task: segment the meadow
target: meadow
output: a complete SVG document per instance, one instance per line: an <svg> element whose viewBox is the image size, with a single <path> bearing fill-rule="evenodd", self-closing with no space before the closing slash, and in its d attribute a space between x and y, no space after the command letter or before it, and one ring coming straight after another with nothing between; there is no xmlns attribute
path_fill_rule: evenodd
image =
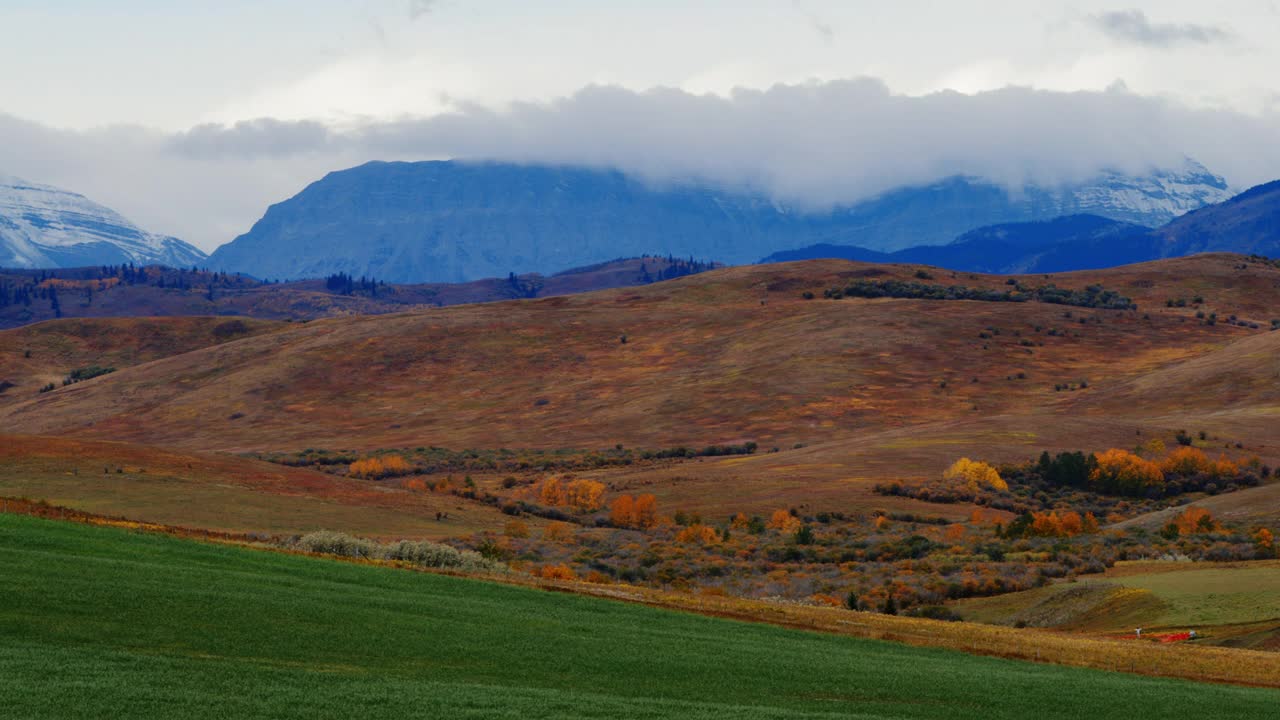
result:
<svg viewBox="0 0 1280 720"><path fill-rule="evenodd" d="M1275 690L1199 684L972 656L946 651L806 632L471 580L231 547L119 530L0 514L0 543L5 555L5 602L1 604L0 705L14 717L280 717L354 716L369 717L1000 718L1267 717L1280 699Z"/></svg>

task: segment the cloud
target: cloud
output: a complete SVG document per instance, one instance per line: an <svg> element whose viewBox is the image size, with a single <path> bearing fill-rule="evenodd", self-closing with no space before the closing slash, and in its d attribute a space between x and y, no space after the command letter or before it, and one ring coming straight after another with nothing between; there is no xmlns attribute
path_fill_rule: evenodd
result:
<svg viewBox="0 0 1280 720"><path fill-rule="evenodd" d="M430 14L438 4L438 0L409 0L409 20L415 21L426 15Z"/></svg>
<svg viewBox="0 0 1280 720"><path fill-rule="evenodd" d="M1193 24L1152 23L1142 10L1127 10L1102 13L1091 17L1087 20L1091 25L1115 40L1125 43L1157 48L1168 48L1181 45L1207 45L1232 41L1233 34L1217 26Z"/></svg>
<svg viewBox="0 0 1280 720"><path fill-rule="evenodd" d="M833 26L815 13L803 6L800 0L793 0L792 5L796 12L802 15L812 30L817 33L824 43L829 46L834 44L835 37L835 30Z"/></svg>
<svg viewBox="0 0 1280 720"><path fill-rule="evenodd" d="M766 90L738 90L726 96L662 88L639 92L612 86L591 86L550 102L517 103L501 108L460 104L441 114L336 127L317 122L268 119L224 125L202 125L177 134L126 126L89 131L58 130L0 114L0 172L67 187L113 207L150 230L177 235L209 250L247 230L271 204L285 199L328 172L373 160L458 158L564 164L620 169L658 183L698 182L759 191L802 208L821 209L862 199L901 185L925 183L956 173L985 177L1017 189L1027 183L1052 184L1084 180L1106 168L1136 173L1181 165L1185 156L1195 157L1239 187L1280 178L1280 118L1273 112L1256 116L1185 106L1171 100L1137 95L1119 84L1105 91L1059 92L1013 87L971 94L948 91L919 96L898 95L874 77L819 83L777 85Z"/></svg>

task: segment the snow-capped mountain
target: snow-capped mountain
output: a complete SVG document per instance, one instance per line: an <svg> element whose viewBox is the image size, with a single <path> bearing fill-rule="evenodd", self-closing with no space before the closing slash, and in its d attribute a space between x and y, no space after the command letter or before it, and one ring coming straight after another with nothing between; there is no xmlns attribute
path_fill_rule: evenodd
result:
<svg viewBox="0 0 1280 720"><path fill-rule="evenodd" d="M1147 175L1135 176L1109 171L1092 183L1071 190L1076 206L1063 214L1089 213L1150 227L1159 227L1193 210L1229 199L1233 194L1223 178L1212 173L1195 160L1187 159L1181 168L1155 171Z"/></svg>
<svg viewBox="0 0 1280 720"><path fill-rule="evenodd" d="M654 254L714 260L733 264L750 263L773 253L820 244L856 246L881 252L928 245L944 245L972 229L998 224L1044 221L1067 215L1091 214L1148 227L1160 226L1184 212L1228 197L1227 184L1197 164L1136 177L1112 171L1075 186L1010 189L979 178L955 176L926 185L900 188L870 199L818 213L788 207L766 195L693 184L657 187L617 171L555 166L436 161L411 163L372 163L327 175L292 198L270 207L249 232L216 250L207 263L210 268L281 279L319 277L338 272L396 282L455 282L527 272L551 273L621 257Z"/></svg>
<svg viewBox="0 0 1280 720"><path fill-rule="evenodd" d="M124 263L153 264L184 267L203 262L206 256L202 251L176 238L148 233L114 211L73 192L50 186L31 183L15 177L0 176L0 267L52 268Z"/></svg>

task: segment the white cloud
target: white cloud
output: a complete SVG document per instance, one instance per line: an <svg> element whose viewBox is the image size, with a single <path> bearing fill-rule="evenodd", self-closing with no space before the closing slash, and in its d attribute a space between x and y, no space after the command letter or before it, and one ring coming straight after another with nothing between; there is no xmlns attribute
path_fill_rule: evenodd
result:
<svg viewBox="0 0 1280 720"><path fill-rule="evenodd" d="M1188 23L1155 23L1148 19L1144 11L1132 10L1106 12L1090 17L1090 24L1115 40L1148 47L1167 48L1183 45L1204 45L1224 43L1233 40L1233 34L1222 28L1212 25Z"/></svg>
<svg viewBox="0 0 1280 720"><path fill-rule="evenodd" d="M1137 95L1119 86L1100 91L1060 92L1009 87L966 95L949 90L916 97L893 93L882 81L865 79L784 85L712 96L665 87L642 92L594 85L553 101L516 103L501 107L463 106L437 116L354 122L339 126L304 120L265 119L226 125L203 125L178 134L126 127L87 131L58 130L0 115L0 168L8 173L65 186L108 204L150 229L177 235L209 249L245 231L266 209L328 172L374 159L420 159L454 157L615 167L662 182L694 179L731 186L749 186L812 208L854 201L895 186L960 173L985 176L1014 187L1029 180L1044 183L1082 179L1105 167L1131 171L1179 164L1185 154L1197 158L1238 186L1280 178L1280 119L1273 112L1254 116L1223 110L1191 108L1171 100Z"/></svg>

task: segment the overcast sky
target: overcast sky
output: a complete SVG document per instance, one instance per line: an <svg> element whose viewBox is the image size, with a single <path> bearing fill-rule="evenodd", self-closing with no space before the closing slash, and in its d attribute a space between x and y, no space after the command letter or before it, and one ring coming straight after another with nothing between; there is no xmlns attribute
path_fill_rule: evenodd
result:
<svg viewBox="0 0 1280 720"><path fill-rule="evenodd" d="M1137 170L1195 156L1238 187L1280 177L1280 5L1273 0L1128 2L1001 0L977 2L770 0L537 3L496 0L227 0L199 3L144 0L3 0L0 5L0 172L69 187L116 208L143 225L212 248L246 230L266 209L329 171L372 159L416 159L460 156L615 166L661 180L690 178L755 187L792 202L817 206L857 199L896 185L963 171L1007 182L1072 180L1109 166Z"/></svg>

